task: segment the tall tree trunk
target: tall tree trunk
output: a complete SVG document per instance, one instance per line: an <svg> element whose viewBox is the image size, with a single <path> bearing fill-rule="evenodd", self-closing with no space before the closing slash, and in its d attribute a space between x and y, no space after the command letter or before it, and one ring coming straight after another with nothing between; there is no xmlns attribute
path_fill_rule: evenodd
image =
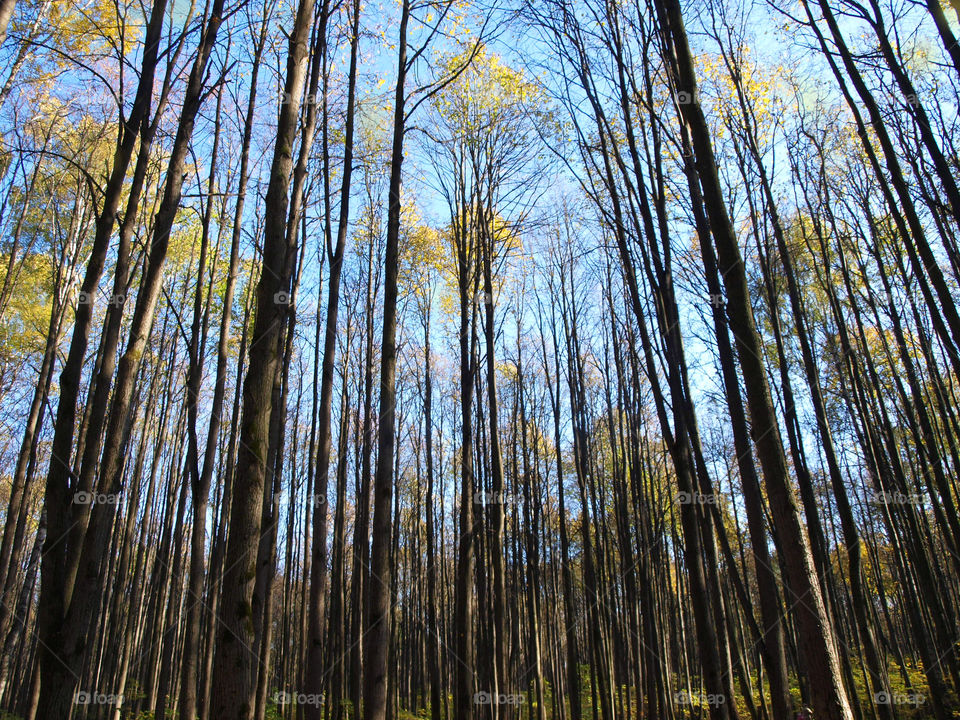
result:
<svg viewBox="0 0 960 720"><path fill-rule="evenodd" d="M505 493L503 463L500 439L499 412L496 385L495 319L494 312L492 265L494 261L497 231L493 219L494 208L483 208L478 229L481 236L479 246L482 263L482 276L485 319L484 326L486 385L487 393L492 495L487 505L491 513L490 543L490 558L493 568L493 605L494 661L497 683L496 693L506 695L511 694L511 684L508 679L507 658L506 588L504 574L503 546ZM494 716L510 717L510 705L506 703L503 708L494 703ZM486 188L491 197L494 193L494 188Z"/></svg>
<svg viewBox="0 0 960 720"><path fill-rule="evenodd" d="M441 674L439 659L440 647L440 630L438 624L437 605L441 603L437 586L437 559L435 517L435 478L433 436L433 383L431 365L431 343L430 338L432 293L428 290L423 301L424 331L424 426L427 484L425 505L426 521L427 626L426 631L427 656L430 690L430 708L432 720L441 720L442 714L441 696L446 694Z"/></svg>
<svg viewBox="0 0 960 720"><path fill-rule="evenodd" d="M109 243L122 194L127 171L142 124L148 116L167 0L154 0L145 36L145 48L140 79L133 107L128 118L120 122L119 137L101 207L97 215L94 238L80 293L69 351L60 376L60 394L51 447L51 459L46 482L45 499L48 527L41 567L41 584L38 617L39 633L45 639L40 654L41 676L46 675L50 694L44 693L41 700L55 716L68 717L74 680L67 680L68 687L55 693L62 681L62 660L58 657L61 644L62 622L69 604L62 587L67 558L63 537L70 527L71 503L71 459L80 384L92 320L92 298L104 269ZM57 693L61 696L53 707L50 702ZM14 3L6 2L11 10Z"/></svg>
<svg viewBox="0 0 960 720"><path fill-rule="evenodd" d="M274 379L278 369L277 345L290 287L286 223L293 148L306 76L314 0L300 0L290 36L285 84L266 199L262 270L257 286L248 370L244 383L242 417L226 550L221 603L222 623L218 631L212 678L211 717L252 720L255 707L256 674L249 655L254 644L253 598L266 477Z"/></svg>
<svg viewBox="0 0 960 720"><path fill-rule="evenodd" d="M387 670L391 632L391 558L393 471L395 439L396 368L397 354L396 341L401 201L400 193L406 113L405 102L405 88L407 71L407 30L410 13L410 0L402 0L398 45L398 59L390 169L388 214L384 268L384 301L381 352L380 399L378 450L374 487L370 579L367 596L368 627L364 647L364 701L363 716L365 720L385 720L387 711Z"/></svg>
<svg viewBox="0 0 960 720"><path fill-rule="evenodd" d="M743 261L725 203L708 127L698 100L696 75L678 0L656 0L663 33L671 39L674 89L690 101L679 105L681 116L690 133L704 200L718 252L719 267L726 287L728 319L737 341L757 452L763 472L774 520L781 536L792 541L783 545L791 595L787 604L793 607L800 633L798 640L811 685L815 713L826 720L852 720L852 712L842 683L839 661L823 598L813 566L808 537L802 524L789 477L778 425L762 360L762 351L755 323Z"/></svg>
<svg viewBox="0 0 960 720"><path fill-rule="evenodd" d="M327 506L328 480L331 449L331 415L340 295L341 275L349 223L350 190L353 165L354 105L358 62L360 0L353 0L350 33L350 57L345 129L344 134L344 155L336 245L331 247L328 240L326 250L330 264L321 381L319 414L317 426L319 439L314 492L314 520L310 583L308 652L304 691L309 694L321 695L324 676L323 647L327 553ZM321 720L322 709L319 704L307 705L306 720Z"/></svg>
<svg viewBox="0 0 960 720"><path fill-rule="evenodd" d="M223 0L215 0L206 19L190 74L168 168L162 200L155 221L146 269L137 299L126 349L118 364L117 377L107 419L98 491L116 497L122 485L122 457L128 432L128 417L136 378L139 372L144 348L150 334L162 282L163 267L172 227L179 208L186 156L197 114L203 101L207 64L222 22ZM68 714L77 677L85 652L85 636L97 607L97 589L101 582L100 566L114 518L116 502L95 503L89 513L89 527L82 539L78 537L66 550L60 590L48 586L48 592L60 596L47 607L43 632L46 662L42 682L47 689L41 694L40 715ZM55 485L48 493L48 498L56 493L63 503L63 490ZM62 520L62 510L57 510L58 520ZM54 614L55 605L62 609Z"/></svg>
<svg viewBox="0 0 960 720"><path fill-rule="evenodd" d="M193 720L197 716L198 670L200 663L200 632L205 606L202 602L206 548L206 519L209 492L214 468L214 458L221 425L229 357L230 330L235 290L239 271L241 230L249 173L249 151L252 134L260 63L265 42L269 16L265 12L258 37L255 41L248 99L241 143L241 157L236 201L234 211L229 266L224 294L217 350L216 378L204 452L202 469L193 486L193 516L190 569L187 594L189 607L185 632L181 676L180 720Z"/></svg>

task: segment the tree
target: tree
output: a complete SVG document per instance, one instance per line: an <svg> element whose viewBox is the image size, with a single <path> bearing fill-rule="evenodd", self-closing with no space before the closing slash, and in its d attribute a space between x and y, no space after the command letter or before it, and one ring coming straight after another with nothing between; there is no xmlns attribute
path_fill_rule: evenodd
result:
<svg viewBox="0 0 960 720"><path fill-rule="evenodd" d="M270 418L273 409L272 392L278 365L277 349L284 310L289 300L291 269L288 263L287 222L288 194L293 163L292 152L297 131L299 111L306 81L309 52L308 38L314 11L314 0L300 0L289 39L286 75L265 207L265 219L262 267L255 294L253 327L250 345L248 367L244 384L240 435L224 563L221 605L222 620L217 632L217 642L212 673L212 716L253 719L257 676L249 655L254 642L253 595L261 527L262 509L268 470L267 462Z"/></svg>

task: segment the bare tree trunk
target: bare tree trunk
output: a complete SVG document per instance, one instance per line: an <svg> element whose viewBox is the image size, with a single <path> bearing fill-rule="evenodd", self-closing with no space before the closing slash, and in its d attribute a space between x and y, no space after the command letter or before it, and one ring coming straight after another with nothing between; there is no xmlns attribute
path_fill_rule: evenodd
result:
<svg viewBox="0 0 960 720"><path fill-rule="evenodd" d="M495 251L496 231L493 225L493 208L483 208L478 230L481 235L479 251L482 259L482 277L485 319L484 330L486 365L486 380L492 489L492 496L487 504L491 513L490 543L490 558L493 569L493 602L494 664L497 682L496 692L500 694L511 694L511 685L508 678L507 655L506 589L504 574L503 544L504 524L504 473L500 440L499 413L496 385L495 320L494 313L492 264ZM510 704L501 708L498 704L493 707L496 717L503 715L509 718ZM494 188L486 188L491 197L494 193Z"/></svg>
<svg viewBox="0 0 960 720"><path fill-rule="evenodd" d="M816 579L806 531L802 524L789 478L775 411L761 358L762 352L754 319L744 266L735 234L729 218L718 175L709 130L698 100L696 77L678 0L657 0L662 31L672 40L675 90L693 101L679 104L680 113L690 133L705 204L718 252L719 266L726 289L728 319L737 341L756 445L776 526L783 537L792 540L784 545L789 591L788 605L793 606L800 632L799 643L811 683L815 713L826 720L851 720L852 714L842 681L839 661L822 594Z"/></svg>
<svg viewBox="0 0 960 720"><path fill-rule="evenodd" d="M74 437L77 400L92 318L92 298L102 274L127 171L142 123L148 115L167 0L155 0L145 36L145 49L140 80L130 117L120 123L119 138L101 208L97 216L95 234L85 275L81 286L71 344L59 380L60 395L54 429L45 495L48 529L41 567L41 583L38 619L40 635L45 638L40 655L41 675L48 675L47 687L59 688L62 681L69 684L55 704L51 704L56 692L44 693L41 701L45 706L41 718L53 711L53 716L69 717L73 681L62 678L62 660L58 657L62 641L62 625L69 603L62 586L67 558L66 548L62 546L63 537L70 527L71 503L71 476L70 461ZM13 1L4 2L12 12Z"/></svg>
<svg viewBox="0 0 960 720"><path fill-rule="evenodd" d="M200 664L200 631L205 607L202 602L206 545L206 519L216 446L220 432L229 356L230 330L234 297L239 268L239 248L249 171L249 148L252 134L260 63L265 42L269 15L265 13L260 28L260 34L255 41L249 93L241 145L241 160L231 240L230 261L224 295L217 350L216 378L202 467L199 476L193 480L193 517L190 570L187 594L189 607L185 632L181 676L181 700L179 717L183 720L194 720L197 714L198 692L198 668ZM212 203L212 194L208 201Z"/></svg>
<svg viewBox="0 0 960 720"><path fill-rule="evenodd" d="M277 342L285 307L289 300L290 280L287 260L287 213L290 176L293 165L292 149L297 129L300 103L307 75L308 41L314 6L314 0L300 0L290 37L285 86L265 206L266 222L263 246L263 267L257 287L248 369L243 389L243 409L226 552L221 603L222 623L218 631L212 678L211 717L253 720L257 677L249 655L256 641L254 635L253 598L266 476L274 379L278 369Z"/></svg>
<svg viewBox="0 0 960 720"><path fill-rule="evenodd" d="M140 368L142 354L152 327L170 234L179 206L187 152L197 114L203 99L207 64L221 24L223 0L215 0L205 23L191 72L168 168L162 202L155 221L147 264L133 316L127 347L119 362L116 381L107 421L98 491L114 496L119 493L122 482L122 457L128 430L128 418L135 381ZM56 603L61 609L59 613L49 612L44 623L45 649L53 655L45 665L47 690L41 694L40 715L68 713L77 675L75 669L82 665L85 648L84 637L97 606L101 559L109 541L116 503L96 503L90 511L80 510L80 516L90 515L89 528L82 538L76 537L71 547L57 549L65 554L59 597L46 608L53 612ZM61 504L65 499L62 487L55 485L48 490L48 500L58 493ZM49 587L48 594L59 594L55 588ZM59 521L63 510L55 505Z"/></svg>
<svg viewBox="0 0 960 720"><path fill-rule="evenodd" d="M368 627L364 645L364 701L363 716L365 720L385 720L387 711L387 677L391 630L391 563L393 471L395 439L396 366L397 356L396 339L401 199L400 193L406 113L405 90L407 68L407 28L410 15L410 0L402 0L398 45L398 66L394 105L393 133L390 170L388 216L384 268L384 300L381 353L379 435L374 490L370 579L367 596Z"/></svg>
<svg viewBox="0 0 960 720"><path fill-rule="evenodd" d="M349 222L350 193L353 161L354 107L358 61L360 0L352 0L351 44L344 142L344 155L336 245L331 248L328 236L326 250L330 264L321 382L319 415L317 423L318 445L313 505L314 509L309 607L309 632L304 692L318 696L322 693L324 676L323 649L327 562L327 506L328 480L331 449L331 415L340 296L341 276ZM307 706L305 715L308 720L321 720L322 708L318 703ZM324 142L326 156L326 128Z"/></svg>

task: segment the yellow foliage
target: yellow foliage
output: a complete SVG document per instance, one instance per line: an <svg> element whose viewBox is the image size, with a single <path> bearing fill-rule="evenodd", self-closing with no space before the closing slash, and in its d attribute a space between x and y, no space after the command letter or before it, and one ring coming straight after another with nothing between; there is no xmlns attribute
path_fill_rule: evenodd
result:
<svg viewBox="0 0 960 720"><path fill-rule="evenodd" d="M10 294L9 305L0 321L0 365L19 364L33 354L43 351L50 313L52 285L50 265L43 256L34 254L24 258ZM9 261L9 255L0 256L1 276L5 276Z"/></svg>
<svg viewBox="0 0 960 720"><path fill-rule="evenodd" d="M716 54L703 54L697 57L698 76L702 79L704 88L709 90L709 100L714 106L718 116L723 117L741 118L743 114L738 95L737 84L728 67L727 62L736 62L735 70L739 76L739 85L743 95L743 101L750 115L749 119L755 130L761 148L772 137L773 129L780 118L780 104L784 96L788 94L788 87L785 79L790 77L790 71L782 66L761 66L751 58L751 49L747 44L737 48L737 57L732 60ZM724 134L724 128L720 126L715 133L721 138Z"/></svg>
<svg viewBox="0 0 960 720"><path fill-rule="evenodd" d="M116 3L111 0L58 0L51 5L48 26L74 52L85 54L98 51L119 40L121 36L121 21L117 13L117 6L124 10L124 3ZM125 51L129 52L140 38L140 18L136 17L139 13L138 9L132 11L123 28ZM130 9L138 8L136 3L127 3Z"/></svg>
<svg viewBox="0 0 960 720"><path fill-rule="evenodd" d="M499 55L488 52L486 46L481 45L466 70L435 99L434 106L440 114L452 127L456 127L465 135L471 135L488 128L502 128L515 117L540 110L545 103L543 94L539 86L527 78L523 71L514 69L503 63ZM444 58L443 64L447 73L456 73L468 59L463 54Z"/></svg>
<svg viewBox="0 0 960 720"><path fill-rule="evenodd" d="M399 278L399 283L402 288L423 293L428 289L432 278L443 269L445 255L442 240L439 232L425 224L415 203L403 201L401 205L401 244Z"/></svg>

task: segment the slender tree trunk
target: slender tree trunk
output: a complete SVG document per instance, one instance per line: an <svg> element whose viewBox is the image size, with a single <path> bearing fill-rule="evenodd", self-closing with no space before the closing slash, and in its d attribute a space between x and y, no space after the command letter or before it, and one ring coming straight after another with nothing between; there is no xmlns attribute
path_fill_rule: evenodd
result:
<svg viewBox="0 0 960 720"><path fill-rule="evenodd" d="M441 602L437 587L435 509L435 479L433 437L433 384L431 366L431 344L430 337L432 296L428 291L423 303L424 325L424 425L427 483L425 507L426 517L426 530L427 620L426 637L430 692L430 708L432 720L441 720L442 714L441 695L445 695L445 688L442 680L439 659L440 631L438 623L437 605Z"/></svg>
<svg viewBox="0 0 960 720"><path fill-rule="evenodd" d="M263 267L257 287L248 369L243 389L243 409L226 551L221 603L222 623L218 631L212 678L211 717L251 720L255 709L256 674L249 655L254 644L253 596L256 573L258 539L261 531L262 501L265 489L274 379L278 370L277 343L290 285L287 258L287 214L290 177L293 164L292 149L297 129L300 103L307 75L308 43L314 8L314 0L300 0L289 40L286 79L265 206L266 221L263 248Z"/></svg>
<svg viewBox="0 0 960 720"><path fill-rule="evenodd" d="M358 61L360 2L352 0L351 44L344 144L344 158L336 246L327 248L330 267L328 289L318 424L318 436L319 440L314 493L314 520L310 586L308 652L304 692L320 696L324 677L323 648L327 554L327 505L328 481L331 447L331 414L340 296L341 275L349 223L349 208L353 158L354 106ZM319 704L307 706L306 720L321 720L322 709Z"/></svg>
<svg viewBox="0 0 960 720"><path fill-rule="evenodd" d="M235 291L239 269L239 250L243 213L249 176L249 149L252 135L259 69L268 26L266 13L261 24L259 37L255 40L248 101L241 144L241 159L236 203L234 211L229 266L224 294L217 350L216 378L204 452L202 469L193 487L193 517L190 570L187 594L189 607L185 632L181 676L181 691L180 720L194 720L197 714L198 670L200 663L200 635L204 606L201 602L206 551L206 519L209 491L213 473L216 445L219 437L229 358L230 329Z"/></svg>
<svg viewBox="0 0 960 720"><path fill-rule="evenodd" d="M811 684L815 713L826 720L851 720L852 712L842 683L839 661L823 598L814 571L807 534L800 521L799 513L789 478L775 411L761 358L762 352L754 319L743 261L723 196L708 127L698 101L696 77L678 0L657 0L662 30L672 39L675 90L693 101L680 104L680 113L690 133L705 204L718 252L719 265L726 289L728 319L737 341L757 452L763 472L774 520L782 536L793 541L784 545L789 588L792 594L788 602L794 609L800 632L799 642Z"/></svg>
<svg viewBox="0 0 960 720"><path fill-rule="evenodd" d="M395 443L396 366L397 358L396 338L401 200L400 192L406 112L405 103L405 88L407 69L407 28L410 15L410 0L402 0L402 5L398 44L398 66L394 105L394 115L389 187L389 198L384 270L384 301L381 352L379 435L374 489L370 579L367 596L368 627L364 645L364 701L363 716L365 720L385 720L387 712L387 670L391 632L391 569L390 550L392 531L393 468Z"/></svg>

